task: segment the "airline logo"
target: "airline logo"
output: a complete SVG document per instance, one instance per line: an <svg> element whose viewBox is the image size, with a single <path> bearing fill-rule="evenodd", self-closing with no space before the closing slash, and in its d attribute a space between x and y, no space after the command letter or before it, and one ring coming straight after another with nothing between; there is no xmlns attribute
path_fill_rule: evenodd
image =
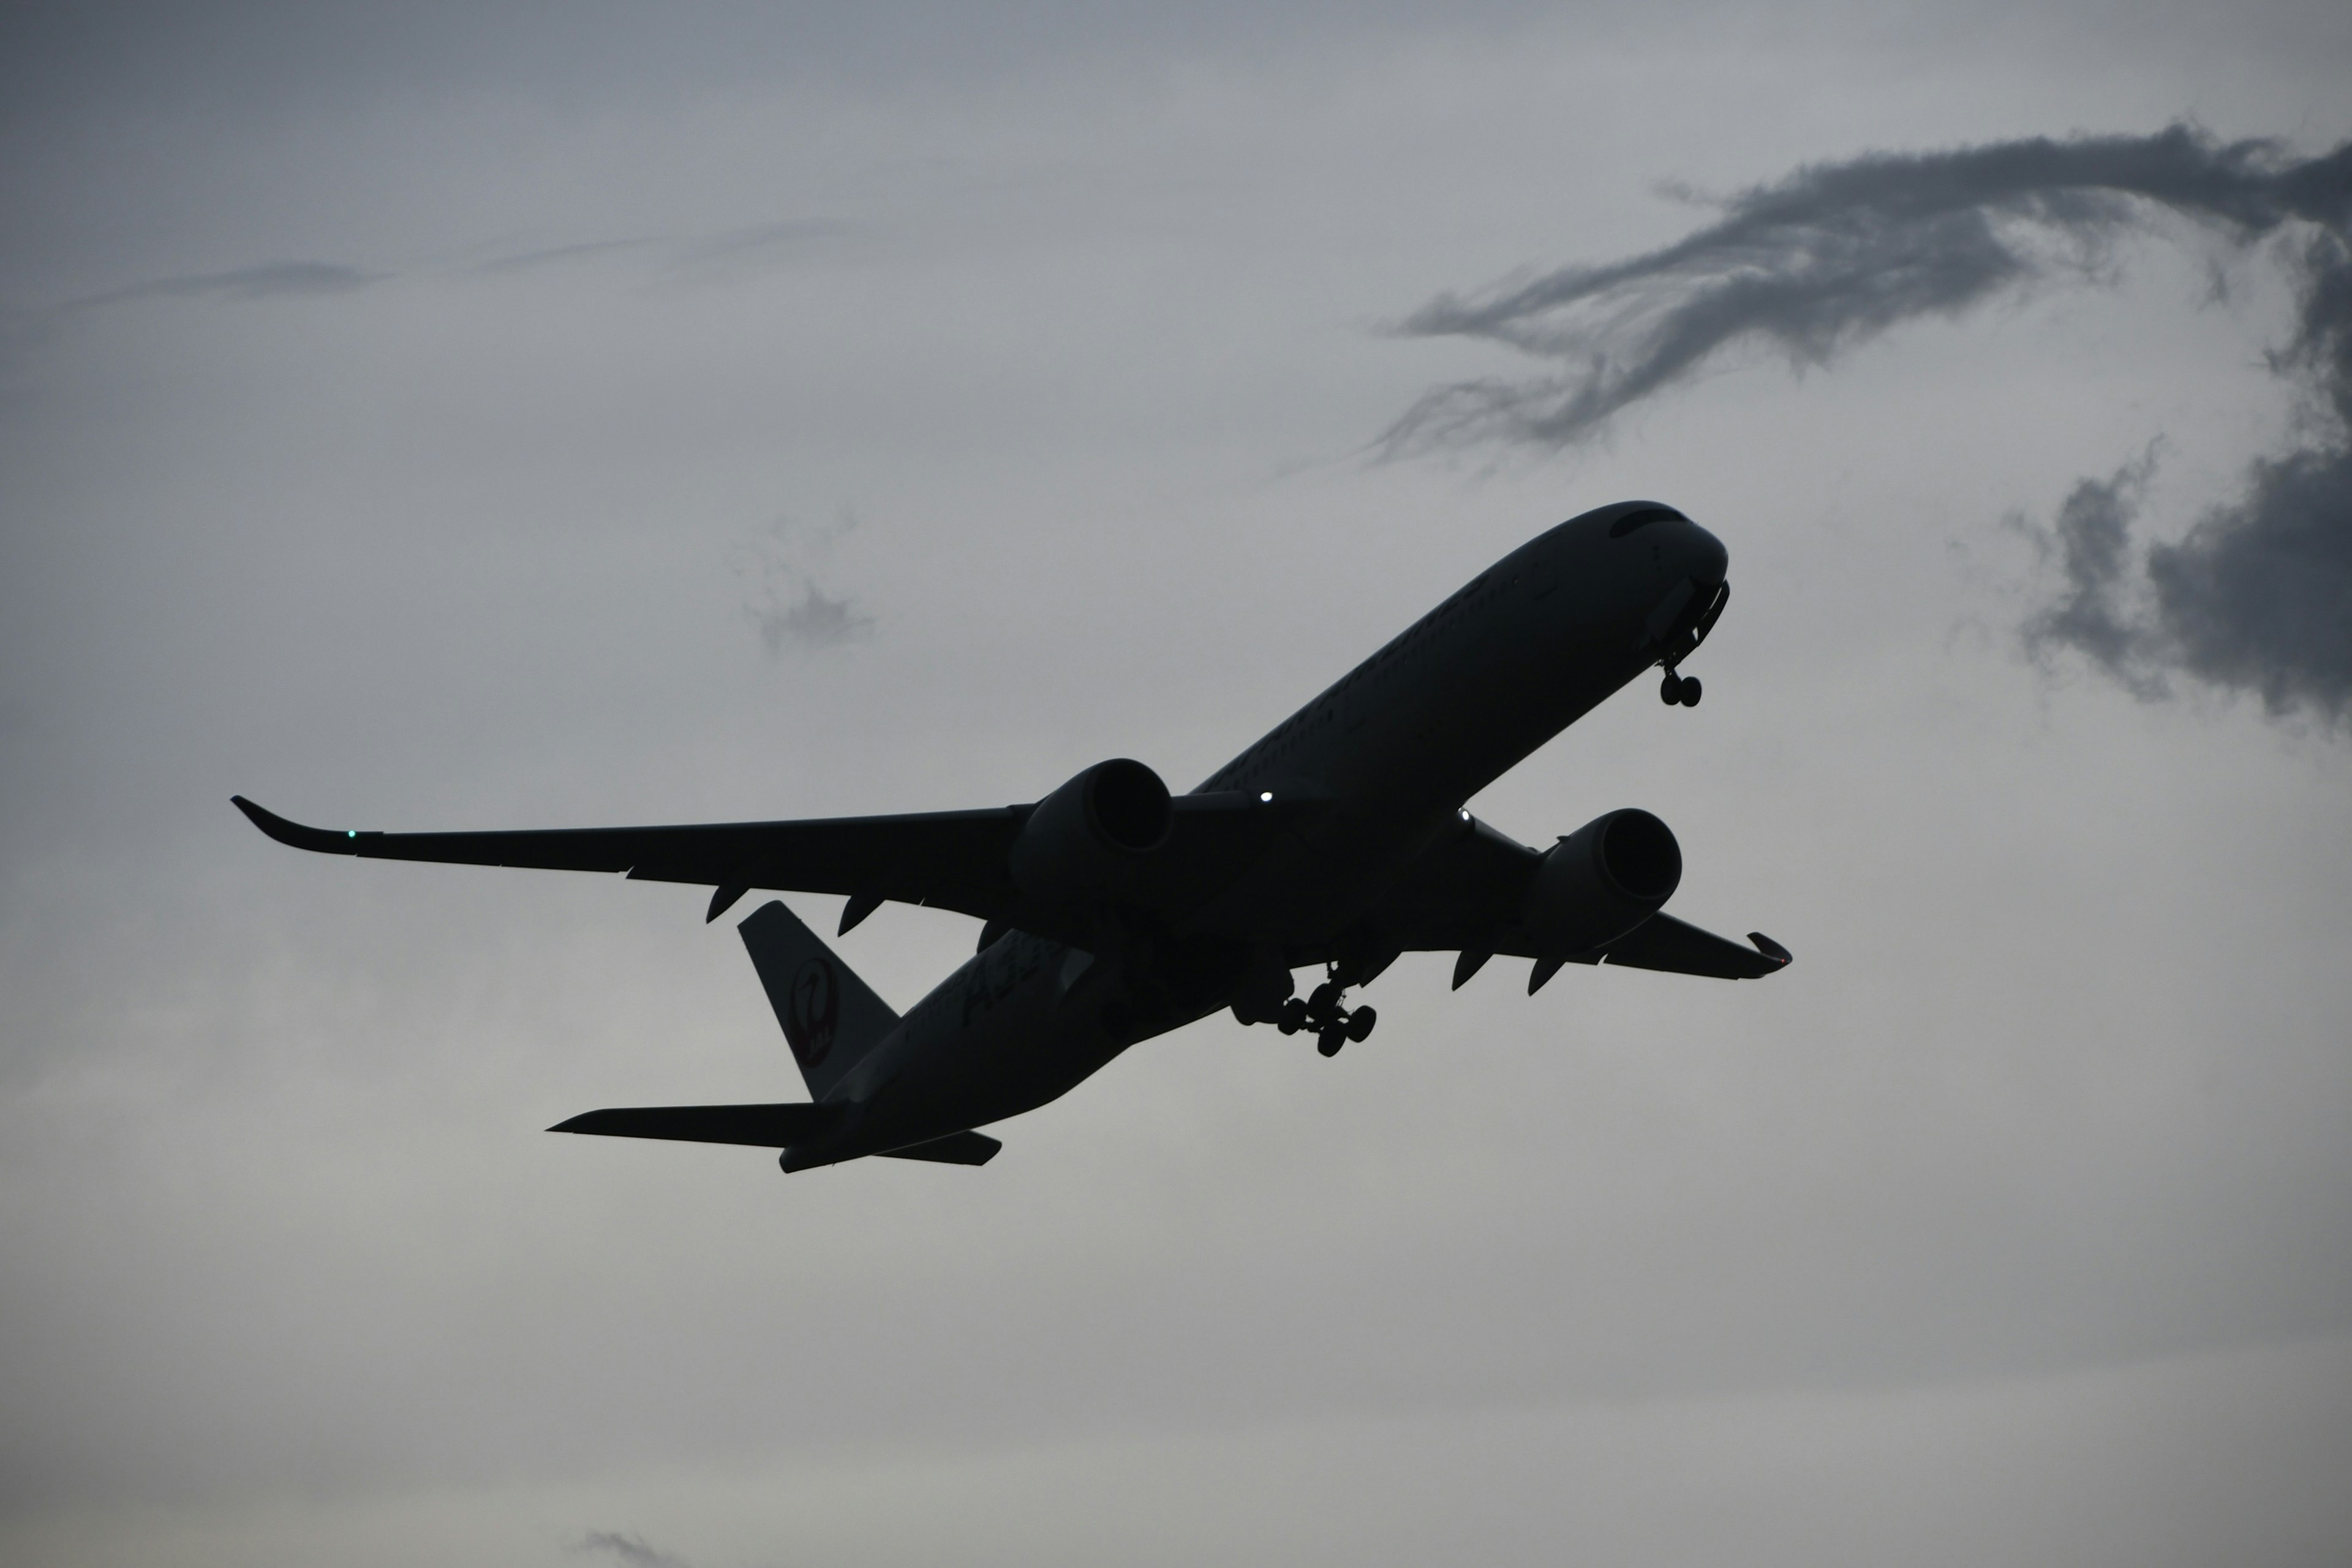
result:
<svg viewBox="0 0 2352 1568"><path fill-rule="evenodd" d="M791 986L786 1033L794 1055L804 1068L812 1068L824 1061L836 1037L840 1002L840 988L833 963L825 956L814 956L803 963Z"/></svg>

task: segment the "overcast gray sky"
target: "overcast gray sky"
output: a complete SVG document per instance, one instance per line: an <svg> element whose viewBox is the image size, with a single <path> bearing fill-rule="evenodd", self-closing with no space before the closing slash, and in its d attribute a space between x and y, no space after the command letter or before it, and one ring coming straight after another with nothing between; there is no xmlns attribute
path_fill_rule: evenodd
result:
<svg viewBox="0 0 2352 1568"><path fill-rule="evenodd" d="M1421 1563L2312 1564L2352 1556L2351 742L2345 728L2343 438L2321 281L2347 216L2311 183L2352 134L2352 22L2337 5L1864 7L16 7L0 23L0 1559L50 1564ZM1371 988L1383 1027L1338 1058L1221 1018L1144 1046L1004 1137L984 1172L874 1162L787 1180L757 1151L584 1145L538 1130L591 1106L794 1097L793 1070L738 942L690 888L299 857L255 835L226 797L339 826L480 828L931 809L1034 798L1088 762L1133 754L1188 786L1500 553L1574 511L1633 495L1676 503L1727 542L1735 591L1688 712L1627 690L1475 803L1526 840L1641 804L1681 836L1685 919L1784 941L1797 965L1760 985L1580 971L1530 998L1508 964L1449 994L1444 956L1407 956ZM841 945L901 1008L971 949L969 921L892 907ZM2213 184L2083 192L2078 135L2145 150L2173 128ZM1969 266L1855 307L1903 259ZM2014 145L2062 150L2015 184Z"/></svg>

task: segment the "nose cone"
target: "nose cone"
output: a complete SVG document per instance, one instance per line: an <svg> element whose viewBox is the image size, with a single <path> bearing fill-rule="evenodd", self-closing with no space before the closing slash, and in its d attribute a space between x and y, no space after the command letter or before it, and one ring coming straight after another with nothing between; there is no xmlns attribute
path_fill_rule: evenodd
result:
<svg viewBox="0 0 2352 1568"><path fill-rule="evenodd" d="M1697 524L1684 518L1665 526L1671 539L1668 549L1683 574L1687 575L1703 589L1711 589L1723 582L1727 574L1727 550L1715 535Z"/></svg>
<svg viewBox="0 0 2352 1568"><path fill-rule="evenodd" d="M1561 526L1560 533L1575 532L1614 559L1641 563L1660 581L1671 584L1687 578L1701 589L1711 589L1724 581L1727 571L1727 551L1714 535L1674 508L1654 501L1631 500L1599 508Z"/></svg>

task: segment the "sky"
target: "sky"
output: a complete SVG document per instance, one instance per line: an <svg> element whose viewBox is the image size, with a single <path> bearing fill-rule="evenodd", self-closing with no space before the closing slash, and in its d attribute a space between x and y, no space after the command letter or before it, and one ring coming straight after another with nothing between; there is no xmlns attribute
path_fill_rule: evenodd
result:
<svg viewBox="0 0 2352 1568"><path fill-rule="evenodd" d="M0 1560L34 1564L1420 1563L2316 1564L2352 1556L2352 658L2350 20L2334 5L1090 6L12 6L0 18ZM1222 1016L1142 1045L1057 1103L1007 1124L984 1171L876 1161L786 1178L761 1152L548 1138L539 1130L593 1106L792 1099L802 1091L738 939L693 888L297 856L253 832L230 794L305 821L398 830L722 820L1003 805L1123 754L1187 788L1496 558L1569 515L1632 496L1674 503L1726 542L1734 592L1685 710L1636 682L1468 804L1526 842L1639 805L1680 837L1682 919L1785 942L1796 963L1763 984L1572 969L1531 998L1507 961L1450 993L1451 954L1408 954L1368 990L1381 1030L1337 1057ZM901 1009L971 951L970 921L891 905L839 947Z"/></svg>

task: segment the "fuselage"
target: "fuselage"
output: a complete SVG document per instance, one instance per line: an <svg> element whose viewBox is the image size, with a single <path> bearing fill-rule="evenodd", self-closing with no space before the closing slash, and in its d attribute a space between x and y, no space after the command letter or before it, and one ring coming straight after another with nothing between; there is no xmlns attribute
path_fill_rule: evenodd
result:
<svg viewBox="0 0 2352 1568"><path fill-rule="evenodd" d="M1492 565L1208 778L1199 791L1312 795L1329 806L1195 911L1198 925L1285 944L1277 962L1295 963L1301 931L1328 947L1345 943L1367 903L1456 821L1464 802L1660 659L1662 641L1724 582L1728 553L1714 535L1669 509L1632 501L1597 510L1549 530ZM851 1108L836 1133L786 1153L788 1169L826 1163L987 1124L1055 1100L1131 1045L1226 1006L1234 977L1253 956L1230 936L1213 952L1185 945L1181 933L1089 977L1098 956L1027 932L1007 932L940 984L827 1097Z"/></svg>

